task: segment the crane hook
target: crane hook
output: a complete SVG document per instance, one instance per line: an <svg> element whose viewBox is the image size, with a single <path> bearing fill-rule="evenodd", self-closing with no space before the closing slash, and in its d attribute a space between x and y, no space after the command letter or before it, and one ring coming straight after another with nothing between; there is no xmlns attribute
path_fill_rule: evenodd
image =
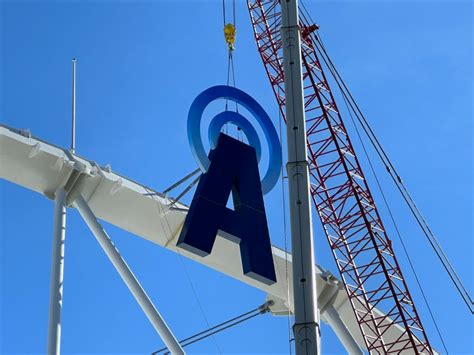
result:
<svg viewBox="0 0 474 355"><path fill-rule="evenodd" d="M225 39L229 49L229 51L233 51L235 49L234 45L236 36L236 32L235 25L231 23L227 23L224 27L224 33Z"/></svg>

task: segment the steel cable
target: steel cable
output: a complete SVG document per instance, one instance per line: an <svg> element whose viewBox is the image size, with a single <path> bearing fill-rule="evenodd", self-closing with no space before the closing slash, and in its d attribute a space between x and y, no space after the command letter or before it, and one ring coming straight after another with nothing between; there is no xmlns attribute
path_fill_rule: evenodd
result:
<svg viewBox="0 0 474 355"><path fill-rule="evenodd" d="M443 347L448 355L448 350L438 325L434 316L430 305L426 296L407 249L389 204L373 165L358 128L349 107L346 97L343 97L345 104L350 116L352 123L357 134L358 138L368 162L372 173L374 177L377 184L378 188L391 219L393 225L396 231L397 235L414 276L423 298L426 305L431 318L436 329L439 337L442 343Z"/></svg>
<svg viewBox="0 0 474 355"><path fill-rule="evenodd" d="M385 167L398 189L417 222L447 273L456 288L472 314L474 314L474 304L472 299L458 275L437 240L431 229L419 210L387 154L383 148L365 117L331 59L326 51L320 35L311 34L312 39L314 40L315 46L332 75L343 96L347 101L352 110Z"/></svg>
<svg viewBox="0 0 474 355"><path fill-rule="evenodd" d="M448 258L439 244L434 234L415 203L395 168L370 127L364 116L359 117L356 113L357 118L380 158L384 164L387 171L389 173L416 220L445 269L470 311L470 312L474 314L472 299ZM354 100L350 94L343 93L344 96ZM353 108L353 112L357 113L350 101L349 100L349 105ZM360 112L360 110L353 100L354 107ZM335 75L339 75L337 71Z"/></svg>
<svg viewBox="0 0 474 355"><path fill-rule="evenodd" d="M210 326L209 322L206 316L201 302L198 295L191 277L186 266L183 255L181 253L178 246L175 246L175 250L178 255L187 279L190 286L195 299L201 314L205 322L208 327ZM161 204L160 202L157 202L157 208L159 215L163 216L170 237L174 236L173 235L173 231L167 217L167 212ZM223 354L215 338L212 336L212 340L219 354ZM161 219L162 218L158 218L163 230L165 230L165 226ZM151 197L154 199L154 196Z"/></svg>

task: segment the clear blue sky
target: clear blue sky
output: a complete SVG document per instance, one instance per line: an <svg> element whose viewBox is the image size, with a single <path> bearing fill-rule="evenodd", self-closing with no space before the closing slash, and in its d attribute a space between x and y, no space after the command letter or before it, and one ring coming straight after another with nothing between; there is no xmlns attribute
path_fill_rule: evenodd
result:
<svg viewBox="0 0 474 355"><path fill-rule="evenodd" d="M187 143L185 128L188 107L197 94L209 86L226 83L226 49L223 38L221 1L4 1L0 1L1 38L0 122L18 128L30 128L34 135L64 147L69 146L70 88L70 59L78 57L77 152L160 191L197 167ZM309 12L319 24L328 49L417 202L471 293L473 284L473 183L472 148L473 13L472 2L434 1L305 1ZM52 201L10 183L0 180L0 353L44 353L46 349L53 206ZM65 267L62 350L66 353L149 353L163 345L76 211L69 211ZM108 231L177 336L181 339L207 327L204 317L213 325L262 304L265 294L186 259L184 267L177 255L107 224ZM396 217L447 344L452 353L474 353L472 320L382 169L379 169ZM270 353L288 353L288 320L265 315L189 348L189 352L206 353ZM236 85L259 101L278 125L277 107L254 43L248 12L243 1L237 1ZM380 209L432 344L441 351L439 341L384 208ZM284 246L281 189L277 188L265 198L273 244ZM316 258L320 264L337 273L320 225L315 215ZM330 329L323 325L323 353L336 353L344 351ZM363 159L377 202L382 203ZM199 299L194 296L185 270L189 273ZM361 149L354 137L358 153Z"/></svg>

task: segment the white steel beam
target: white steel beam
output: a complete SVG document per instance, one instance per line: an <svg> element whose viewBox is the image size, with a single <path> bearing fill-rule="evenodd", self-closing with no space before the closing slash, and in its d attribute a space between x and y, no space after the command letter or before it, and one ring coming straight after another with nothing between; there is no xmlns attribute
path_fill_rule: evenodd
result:
<svg viewBox="0 0 474 355"><path fill-rule="evenodd" d="M185 355L184 351L179 343L150 299L122 257L110 238L97 220L95 216L82 196L78 196L73 204L77 209L84 220L96 238L106 254L135 298L146 315L170 351L174 355Z"/></svg>
<svg viewBox="0 0 474 355"><path fill-rule="evenodd" d="M180 203L174 203L164 195L129 178L112 171L109 167L101 168L92 160L69 154L68 150L31 136L30 132L17 130L0 124L0 178L19 185L53 199L57 190L71 181L75 181L73 190L78 190L96 216L101 219L133 234L177 253L176 243L187 213L187 206ZM271 286L247 277L243 274L238 245L218 235L211 254L205 257L201 257L183 250L178 251L181 255L261 290L276 300L281 300L282 306L289 307L294 312L292 272L293 264L292 255L275 246L271 246L277 275L277 282ZM345 325L363 351L367 349L351 304L344 288L340 288L331 302ZM327 286L327 275L322 267L317 266L315 270L318 296L318 305L323 316L328 302L324 291ZM384 323L388 327L384 335L385 342L395 342L403 333L405 329L387 319ZM377 318L384 314L374 307ZM76 193L70 189L68 193L68 200ZM28 156L33 149L38 152L32 157ZM286 315L288 310L283 310Z"/></svg>

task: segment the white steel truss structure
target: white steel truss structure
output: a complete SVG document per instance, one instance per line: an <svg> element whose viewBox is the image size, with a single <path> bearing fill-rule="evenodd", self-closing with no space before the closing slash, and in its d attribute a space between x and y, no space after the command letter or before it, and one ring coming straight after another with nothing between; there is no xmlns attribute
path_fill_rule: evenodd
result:
<svg viewBox="0 0 474 355"><path fill-rule="evenodd" d="M188 207L182 203L168 199L165 195L112 171L69 151L31 136L31 133L0 125L0 178L22 186L55 201L55 232L54 236L50 310L50 333L48 353L57 353L59 349L60 315L62 299L62 282L63 274L66 206L77 208L157 331L172 352L178 355L183 351L127 265L99 223L100 219L167 249L177 252L176 242L187 214ZM274 315L286 314L288 309L293 313L292 270L291 256L277 246L272 246L277 282L271 286L245 276L242 271L239 246L218 234L212 253L204 258L180 249L179 253L184 256L263 291L273 303L270 309ZM350 354L361 353L366 347L341 281L320 266L316 266L316 275L318 306L321 319L329 324ZM399 326L391 326L386 335L387 340L395 339L404 331ZM287 261L289 278L286 278ZM161 219L166 219L166 225ZM290 290L288 297L287 286ZM382 314L375 308L376 313Z"/></svg>

